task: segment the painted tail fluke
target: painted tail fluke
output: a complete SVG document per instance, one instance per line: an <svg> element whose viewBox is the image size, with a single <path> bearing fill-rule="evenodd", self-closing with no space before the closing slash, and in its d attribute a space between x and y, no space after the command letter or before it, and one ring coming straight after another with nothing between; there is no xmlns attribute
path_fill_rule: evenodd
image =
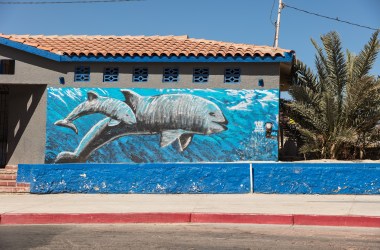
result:
<svg viewBox="0 0 380 250"><path fill-rule="evenodd" d="M69 152L65 151L58 154L55 160L55 163L72 163L85 162L85 160L81 160L78 156L78 155L72 152Z"/></svg>
<svg viewBox="0 0 380 250"><path fill-rule="evenodd" d="M78 133L78 131L75 125L71 122L66 119L62 119L64 120L59 120L54 123L54 125L65 127L72 129L77 135Z"/></svg>

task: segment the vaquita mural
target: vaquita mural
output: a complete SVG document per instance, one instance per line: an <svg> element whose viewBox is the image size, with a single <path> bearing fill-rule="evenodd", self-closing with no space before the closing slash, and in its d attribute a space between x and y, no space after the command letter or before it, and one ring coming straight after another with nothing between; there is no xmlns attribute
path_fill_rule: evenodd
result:
<svg viewBox="0 0 380 250"><path fill-rule="evenodd" d="M273 130L277 130L278 123L279 93L277 89L271 90L196 89L147 89L133 88L129 89L109 88L48 88L46 163L68 163L79 162L110 163L133 162L137 163L190 162L228 162L262 160L277 160L278 145L276 137L266 137L264 124L269 123L273 124Z"/></svg>

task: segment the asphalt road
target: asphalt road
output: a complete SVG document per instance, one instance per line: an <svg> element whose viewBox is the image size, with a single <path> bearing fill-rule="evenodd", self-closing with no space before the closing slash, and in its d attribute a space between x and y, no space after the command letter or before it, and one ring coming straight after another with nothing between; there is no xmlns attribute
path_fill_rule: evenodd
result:
<svg viewBox="0 0 380 250"><path fill-rule="evenodd" d="M380 249L380 228L356 228L281 226L259 225L223 224L120 224L106 225L102 224L92 225L18 225L12 226L4 225L0 226L0 250L13 249L219 249L300 249Z"/></svg>

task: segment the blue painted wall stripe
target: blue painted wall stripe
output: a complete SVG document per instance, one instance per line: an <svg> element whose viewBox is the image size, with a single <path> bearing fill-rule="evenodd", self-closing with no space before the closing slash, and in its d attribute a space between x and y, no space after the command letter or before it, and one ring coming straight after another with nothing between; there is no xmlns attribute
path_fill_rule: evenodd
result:
<svg viewBox="0 0 380 250"><path fill-rule="evenodd" d="M52 60L62 62L134 62L138 63L149 62L193 62L224 63L232 63L230 62L239 63L269 63L292 62L295 54L291 52L287 52L282 56L278 56L274 57L270 56L225 56L227 57L219 56L215 57L203 56L119 56L115 57L111 56L76 56L58 55L54 53L36 48L36 47L17 42L15 42L5 38L0 38L0 44L20 50Z"/></svg>
<svg viewBox="0 0 380 250"><path fill-rule="evenodd" d="M257 162L254 166L254 191L258 193L293 194L380 194L380 164L346 163L268 163L262 164Z"/></svg>
<svg viewBox="0 0 380 250"><path fill-rule="evenodd" d="M81 192L86 193L250 193L250 163L205 163L201 164L179 163L177 164L45 164L35 165L19 164L17 182L31 182L31 193L55 193L68 192L77 193ZM253 184L255 193L302 194L380 194L380 164L344 163L345 164L329 163L258 163L253 164Z"/></svg>
<svg viewBox="0 0 380 250"><path fill-rule="evenodd" d="M249 164L227 164L211 163L209 164L51 164L31 165L19 165L19 173L17 181L30 179L31 189L31 193L63 193L67 192L76 193L248 193L250 188L249 169ZM32 177L26 177L21 175L30 173Z"/></svg>

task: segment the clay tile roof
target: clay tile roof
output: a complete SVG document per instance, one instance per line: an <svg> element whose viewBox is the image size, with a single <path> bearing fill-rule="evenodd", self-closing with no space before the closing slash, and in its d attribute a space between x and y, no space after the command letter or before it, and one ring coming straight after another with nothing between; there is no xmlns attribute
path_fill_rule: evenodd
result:
<svg viewBox="0 0 380 250"><path fill-rule="evenodd" d="M93 36L75 35L58 36L30 35L6 35L0 33L0 38L4 38L16 42L31 46L60 55L75 56L87 56L91 55L102 56L119 56L152 56L156 55L161 56L248 56L283 56L287 53L291 53L295 51L267 46L260 46L248 44L242 44L190 38L186 35L180 36L105 36L97 35Z"/></svg>

